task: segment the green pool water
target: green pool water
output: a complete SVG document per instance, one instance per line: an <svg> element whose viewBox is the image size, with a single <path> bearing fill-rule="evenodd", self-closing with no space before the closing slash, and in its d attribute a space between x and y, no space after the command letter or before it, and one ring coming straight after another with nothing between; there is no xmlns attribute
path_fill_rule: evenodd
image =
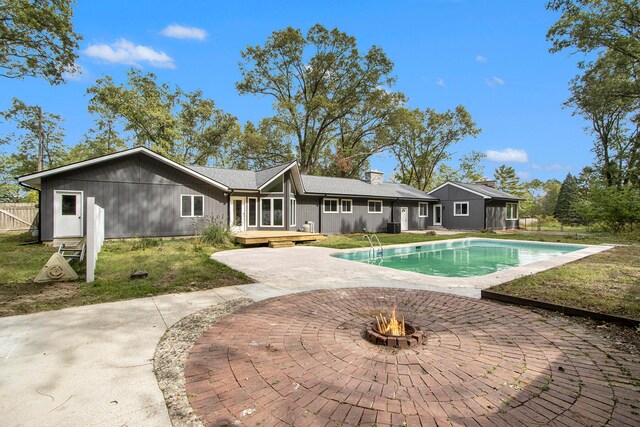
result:
<svg viewBox="0 0 640 427"><path fill-rule="evenodd" d="M333 254L334 257L392 268L420 273L427 275L450 277L468 277L485 275L510 268L524 265L551 258L555 256L583 249L585 246L522 242L509 242L490 239L474 239L442 243L424 244L409 247L384 249L381 256L372 257L368 250L349 253Z"/></svg>

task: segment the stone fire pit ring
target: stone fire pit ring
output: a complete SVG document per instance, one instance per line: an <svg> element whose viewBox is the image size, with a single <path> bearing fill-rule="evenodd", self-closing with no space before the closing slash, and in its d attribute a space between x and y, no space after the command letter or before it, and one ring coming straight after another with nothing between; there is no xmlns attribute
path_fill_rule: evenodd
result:
<svg viewBox="0 0 640 427"><path fill-rule="evenodd" d="M424 332L417 326L413 326L409 323L405 323L405 327L407 332L406 336L394 336L381 333L376 330L375 323L372 322L365 330L365 338L373 344L394 348L404 349L418 346L423 344L424 340Z"/></svg>

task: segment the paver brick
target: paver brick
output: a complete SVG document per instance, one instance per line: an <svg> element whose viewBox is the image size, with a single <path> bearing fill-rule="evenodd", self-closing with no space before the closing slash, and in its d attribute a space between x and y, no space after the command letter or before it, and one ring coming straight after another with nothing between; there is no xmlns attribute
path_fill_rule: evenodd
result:
<svg viewBox="0 0 640 427"><path fill-rule="evenodd" d="M453 425L595 425L606 422L610 425L640 425L636 404L639 400L637 359L609 347L605 341L576 326L553 319L544 319L528 310L446 294L415 290L372 288L354 288L310 292L280 297L244 307L207 330L194 345L185 366L186 390L194 410L205 425L297 425L304 426L345 425L400 425L404 422L411 426ZM394 306L425 333L424 345L405 349L390 349L374 345L363 337L363 331L371 323L370 313L389 310ZM245 409L255 410L249 417Z"/></svg>

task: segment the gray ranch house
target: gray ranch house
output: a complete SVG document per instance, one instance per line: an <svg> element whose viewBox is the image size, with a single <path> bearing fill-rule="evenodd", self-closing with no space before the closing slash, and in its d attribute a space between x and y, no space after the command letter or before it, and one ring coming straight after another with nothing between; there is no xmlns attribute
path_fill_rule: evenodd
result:
<svg viewBox="0 0 640 427"><path fill-rule="evenodd" d="M523 199L501 191L495 188L496 181L482 181L474 184L454 182L447 182L428 192L440 201L434 204L433 225L439 225L452 229L468 230L491 229L517 229L519 225L518 209L519 201Z"/></svg>
<svg viewBox="0 0 640 427"><path fill-rule="evenodd" d="M105 209L105 238L191 236L208 218L228 224L235 232L256 230L287 231L301 230L306 223L314 233L333 234L367 231L387 231L389 222L399 224L400 230L425 230L429 228L474 229L517 227L518 198L485 185L448 182L428 193L423 192L405 184L385 182L382 172L368 171L364 180L302 175L296 161L257 171L182 165L143 147L131 149L24 176L18 178L19 184L40 191L40 240L46 242L85 236L85 227L86 197L94 197L96 204Z"/></svg>
<svg viewBox="0 0 640 427"><path fill-rule="evenodd" d="M302 229L304 223L311 223L314 232L329 234L369 231L386 231L389 222L400 223L402 230L424 230L433 225L431 211L436 198L408 185L384 182L382 172L368 171L364 180L301 175L296 161L258 171L241 170L182 165L143 147L131 149L20 177L19 184L40 191L40 240L47 242L84 236L86 197L94 197L96 204L105 209L105 238L180 236L192 235L200 224L208 218L228 223L234 231L265 230L293 231Z"/></svg>

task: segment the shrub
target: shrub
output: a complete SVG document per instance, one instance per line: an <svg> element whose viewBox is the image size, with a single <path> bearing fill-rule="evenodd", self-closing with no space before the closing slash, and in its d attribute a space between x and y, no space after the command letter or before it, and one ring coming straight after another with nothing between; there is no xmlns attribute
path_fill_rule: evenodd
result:
<svg viewBox="0 0 640 427"><path fill-rule="evenodd" d="M211 217L206 219L204 224L200 231L200 239L201 241L214 246L224 246L232 244L234 241L234 237L229 226L224 221L217 217Z"/></svg>
<svg viewBox="0 0 640 427"><path fill-rule="evenodd" d="M593 185L589 191L587 199L580 204L579 209L582 215L586 217L591 224L599 224L608 229L616 233L637 231L637 227L640 226L640 189L627 186L621 188L613 187L608 187L601 185Z"/></svg>

